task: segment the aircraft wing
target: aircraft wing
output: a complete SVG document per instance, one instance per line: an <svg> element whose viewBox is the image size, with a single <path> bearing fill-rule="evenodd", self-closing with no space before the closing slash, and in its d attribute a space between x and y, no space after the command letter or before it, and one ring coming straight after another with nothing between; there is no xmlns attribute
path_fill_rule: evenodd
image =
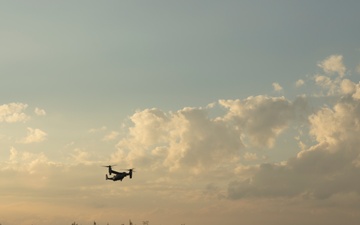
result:
<svg viewBox="0 0 360 225"><path fill-rule="evenodd" d="M118 172L113 170L111 170L111 173L115 174L119 175L117 174L122 174L122 172Z"/></svg>

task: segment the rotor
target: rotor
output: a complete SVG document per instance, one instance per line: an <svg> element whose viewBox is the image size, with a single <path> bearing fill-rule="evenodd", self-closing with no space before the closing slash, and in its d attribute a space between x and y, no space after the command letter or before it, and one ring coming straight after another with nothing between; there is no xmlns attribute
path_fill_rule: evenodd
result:
<svg viewBox="0 0 360 225"><path fill-rule="evenodd" d="M104 167L110 168L117 165L108 165L106 166L101 166Z"/></svg>

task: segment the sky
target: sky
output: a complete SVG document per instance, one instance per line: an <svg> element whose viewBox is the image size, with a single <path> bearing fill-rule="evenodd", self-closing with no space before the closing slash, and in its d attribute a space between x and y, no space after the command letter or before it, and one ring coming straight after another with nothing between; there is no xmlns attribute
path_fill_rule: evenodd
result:
<svg viewBox="0 0 360 225"><path fill-rule="evenodd" d="M359 1L307 0L303 1L267 0L247 1L215 0L181 1L83 1L17 1L0 1L0 221L1 225L94 224L128 224L129 220L138 225L146 221L153 225L206 224L246 225L357 224L360 219L360 86L360 56ZM105 180L106 169L103 165L115 165L114 170L135 168L134 176L117 182Z"/></svg>

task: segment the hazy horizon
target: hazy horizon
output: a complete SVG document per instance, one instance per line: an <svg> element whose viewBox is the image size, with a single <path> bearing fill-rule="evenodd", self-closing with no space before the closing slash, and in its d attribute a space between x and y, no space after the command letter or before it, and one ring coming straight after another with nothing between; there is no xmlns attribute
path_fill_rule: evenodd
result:
<svg viewBox="0 0 360 225"><path fill-rule="evenodd" d="M356 225L360 219L360 89L360 32L358 28L360 1L227 1L92 1L0 1L1 48L0 87L0 224L5 225L69 225L74 222L81 224L128 224L130 218L137 225L147 220L152 225L208 224L299 225L305 224L328 225ZM134 178L115 182L104 179L108 169L101 166L114 164L114 170L135 168Z"/></svg>

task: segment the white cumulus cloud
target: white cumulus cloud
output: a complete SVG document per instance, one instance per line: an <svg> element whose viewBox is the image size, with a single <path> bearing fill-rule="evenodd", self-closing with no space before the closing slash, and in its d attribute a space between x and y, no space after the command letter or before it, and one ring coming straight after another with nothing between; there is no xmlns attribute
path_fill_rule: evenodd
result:
<svg viewBox="0 0 360 225"><path fill-rule="evenodd" d="M343 63L343 56L341 55L332 55L327 58L319 63L318 66L323 69L325 73L330 74L336 73L341 77L345 76L346 68Z"/></svg>
<svg viewBox="0 0 360 225"><path fill-rule="evenodd" d="M229 110L228 114L226 115L226 119L233 121L242 132L245 138L249 140L251 145L263 147L265 146L270 148L274 146L277 136L281 133L288 127L290 122L295 119L295 111L298 109L304 108L303 100L299 99L295 102L291 102L283 97L254 96L243 100L220 100L220 104Z"/></svg>
<svg viewBox="0 0 360 225"><path fill-rule="evenodd" d="M360 196L360 182L357 178L360 174L359 162L360 152L359 148L360 142L359 138L360 132L360 102L358 98L341 96L333 106L324 106L308 117L309 127L309 135L314 137L317 142L310 146L301 150L297 156L293 157L282 163L265 163L252 167L252 173L248 173L248 169L243 172L247 175L242 178L229 183L228 190L228 194L229 198L234 199L260 197L266 198L281 197L299 197L301 196L312 199L325 199L342 194L350 194L355 193ZM239 174L243 174L240 169Z"/></svg>
<svg viewBox="0 0 360 225"><path fill-rule="evenodd" d="M234 167L239 160L254 161L255 159L264 160L253 153L244 150L249 147L272 148L280 134L285 131L296 118L297 113L302 112L305 107L304 99L297 99L293 102L281 97L256 96L241 100L221 100L216 104L226 113L214 118L209 116L216 106L209 108L187 108L174 112L165 112L154 108L136 112L131 118L132 124L129 128L128 136L120 140L117 146L118 150L112 156L112 161L118 163L125 163L129 166L140 165L150 168L172 171L184 170L196 174L222 167L224 163ZM248 152L242 155L242 151Z"/></svg>
<svg viewBox="0 0 360 225"><path fill-rule="evenodd" d="M150 165L175 170L179 168L186 168L193 171L200 171L205 168L215 167L223 162L236 158L239 150L242 146L239 131L224 120L215 119L209 118L207 109L197 108L185 108L176 112L172 112L166 113L158 109L148 109L135 113L131 118L133 125L130 129L129 136L120 141L117 146L119 150L113 157L115 161L123 160L135 164Z"/></svg>
<svg viewBox="0 0 360 225"><path fill-rule="evenodd" d="M0 122L14 123L15 122L23 122L29 119L29 116L24 113L25 109L29 106L28 105L23 103L8 103L10 104L6 104L0 105Z"/></svg>
<svg viewBox="0 0 360 225"><path fill-rule="evenodd" d="M30 143L41 142L45 140L47 136L47 133L39 129L34 129L29 127L27 128L28 132L27 135L22 141L22 142L27 144Z"/></svg>
<svg viewBox="0 0 360 225"><path fill-rule="evenodd" d="M272 85L275 91L278 92L282 91L283 90L282 86L278 83L274 82L273 84L272 82Z"/></svg>
<svg viewBox="0 0 360 225"><path fill-rule="evenodd" d="M41 116L45 116L46 115L46 111L43 109L38 108L36 107L34 111L36 115Z"/></svg>

